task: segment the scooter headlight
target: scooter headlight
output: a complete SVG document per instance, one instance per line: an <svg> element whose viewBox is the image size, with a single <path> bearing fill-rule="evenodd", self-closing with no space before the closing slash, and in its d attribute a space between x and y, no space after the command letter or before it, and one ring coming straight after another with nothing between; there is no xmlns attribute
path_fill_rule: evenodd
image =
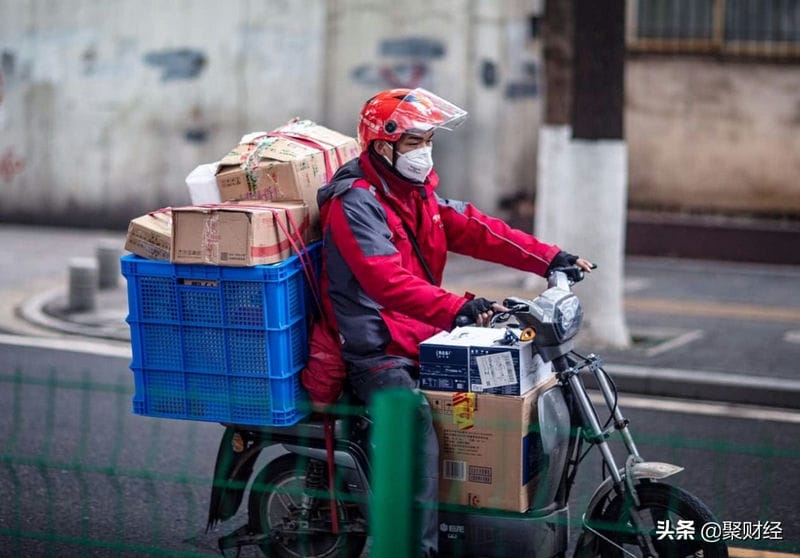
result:
<svg viewBox="0 0 800 558"><path fill-rule="evenodd" d="M583 312L578 296L572 295L562 298L556 305L554 315L554 322L556 333L558 338L558 342L563 342L575 336L580 328L582 322Z"/></svg>

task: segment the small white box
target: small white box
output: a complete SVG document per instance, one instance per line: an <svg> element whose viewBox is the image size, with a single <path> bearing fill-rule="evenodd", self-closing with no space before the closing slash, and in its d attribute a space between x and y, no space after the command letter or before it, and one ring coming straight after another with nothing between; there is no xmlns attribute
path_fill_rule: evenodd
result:
<svg viewBox="0 0 800 558"><path fill-rule="evenodd" d="M186 177L185 182L188 188L192 205L213 204L218 204L222 202L217 184L216 173L218 167L218 163L200 164Z"/></svg>

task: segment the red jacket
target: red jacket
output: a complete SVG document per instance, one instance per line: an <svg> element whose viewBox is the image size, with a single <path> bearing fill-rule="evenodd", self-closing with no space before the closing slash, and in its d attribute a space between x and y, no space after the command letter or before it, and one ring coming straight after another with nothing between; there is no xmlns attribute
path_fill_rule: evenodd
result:
<svg viewBox="0 0 800 558"><path fill-rule="evenodd" d="M434 170L423 185L410 184L365 152L360 157L343 166L318 195L324 244L321 283L323 306L331 331L338 332L341 355L347 363L391 361L392 357L417 361L419 343L441 330L451 328L457 312L467 300L440 287L448 250L542 275L560 248L545 244L528 234L511 228L501 220L487 216L469 204L440 198L435 192L439 180ZM338 395L335 379L318 377L329 373L311 362L302 379L314 400L331 401ZM434 280L432 284L408 237L407 229L413 232Z"/></svg>

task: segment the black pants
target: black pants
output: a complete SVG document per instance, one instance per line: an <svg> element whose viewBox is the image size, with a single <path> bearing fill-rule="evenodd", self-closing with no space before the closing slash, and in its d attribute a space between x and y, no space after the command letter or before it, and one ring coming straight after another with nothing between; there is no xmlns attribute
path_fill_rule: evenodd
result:
<svg viewBox="0 0 800 558"><path fill-rule="evenodd" d="M421 521L421 548L422 556L435 556L438 549L438 469L439 449L437 436L433 427L431 410L423 396L423 405L420 409L419 418L419 426L422 445L422 462L420 483L415 498ZM374 394L384 389L401 387L416 391L418 386L414 364L394 359L389 361L387 357L349 365L349 379L352 388L358 398L369 405Z"/></svg>

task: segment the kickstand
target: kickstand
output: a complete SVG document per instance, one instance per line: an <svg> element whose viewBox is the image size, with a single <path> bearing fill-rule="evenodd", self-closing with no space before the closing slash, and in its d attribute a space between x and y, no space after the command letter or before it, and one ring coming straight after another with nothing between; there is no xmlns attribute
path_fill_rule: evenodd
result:
<svg viewBox="0 0 800 558"><path fill-rule="evenodd" d="M242 547L246 546L257 545L269 536L261 533L254 533L250 528L248 524L245 524L228 534L218 539L218 546L221 553L225 558L239 558ZM237 551L232 555L227 552L233 549Z"/></svg>

